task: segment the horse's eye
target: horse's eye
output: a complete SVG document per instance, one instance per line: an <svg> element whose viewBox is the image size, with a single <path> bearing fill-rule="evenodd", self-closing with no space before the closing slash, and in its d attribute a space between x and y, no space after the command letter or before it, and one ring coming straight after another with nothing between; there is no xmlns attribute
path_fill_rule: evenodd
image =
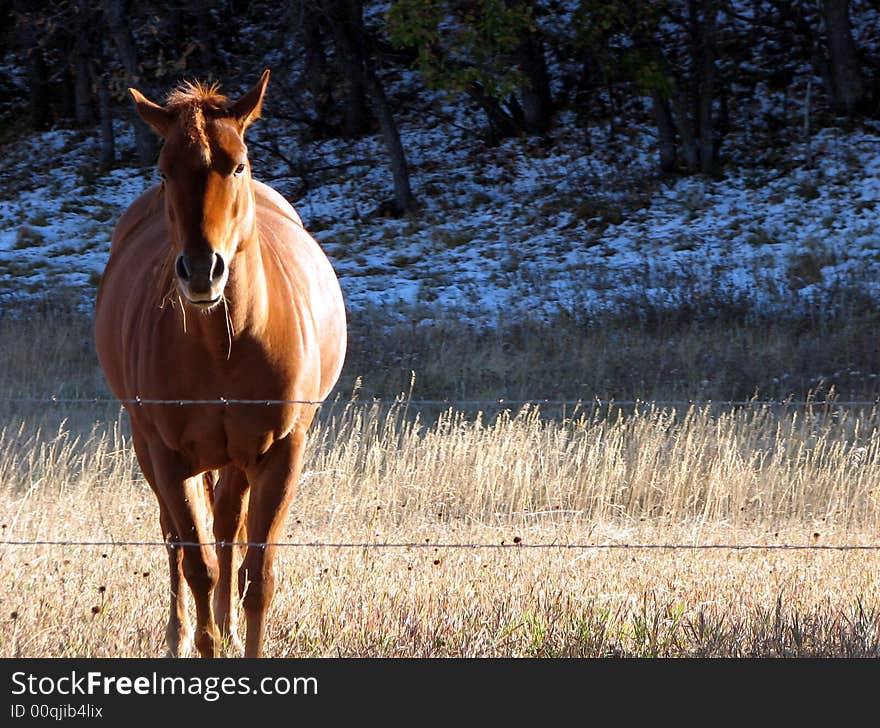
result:
<svg viewBox="0 0 880 728"><path fill-rule="evenodd" d="M161 180L165 181L166 179L167 181L167 176L162 170L158 170L158 174Z"/></svg>
<svg viewBox="0 0 880 728"><path fill-rule="evenodd" d="M245 164L241 163L235 168L234 173L233 171L234 176L239 176L243 173L245 168Z"/></svg>

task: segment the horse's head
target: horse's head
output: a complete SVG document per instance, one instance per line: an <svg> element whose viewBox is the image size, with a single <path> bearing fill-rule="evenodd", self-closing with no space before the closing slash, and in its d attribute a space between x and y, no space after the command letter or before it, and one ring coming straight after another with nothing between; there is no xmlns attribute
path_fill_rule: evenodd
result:
<svg viewBox="0 0 880 728"><path fill-rule="evenodd" d="M269 74L266 69L257 84L238 100L234 102L217 93L217 86L206 87L196 83L186 85L170 94L164 106L153 103L135 89L129 89L140 115L164 140L157 164L164 181L166 211L171 243L176 254L174 269L179 290L190 302L204 308L210 308L222 299L232 257L243 242L250 239L254 231L254 199L244 134L248 126L258 117Z"/></svg>

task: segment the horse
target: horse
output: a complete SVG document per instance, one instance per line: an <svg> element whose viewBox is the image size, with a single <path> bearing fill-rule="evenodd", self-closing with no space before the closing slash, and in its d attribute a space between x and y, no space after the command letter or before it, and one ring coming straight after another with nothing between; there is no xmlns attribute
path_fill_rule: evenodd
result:
<svg viewBox="0 0 880 728"><path fill-rule="evenodd" d="M158 159L159 182L135 199L117 220L96 297L94 323L95 344L107 385L127 410L133 446L141 469L157 499L170 576L170 608L166 636L168 656L186 656L194 643L201 657L218 657L225 652L262 657L268 612L275 590L274 560L280 533L301 474L308 430L319 407L339 379L347 347L347 318L340 285L328 258L304 226L300 216L280 193L253 178L244 133L259 116L270 73L267 68L257 83L234 102L219 92L219 86L186 81L158 105L134 88L128 90L139 115L163 140ZM239 599L247 622L244 646L238 636L236 615ZM193 595L196 623L194 633L187 613L186 584Z"/></svg>

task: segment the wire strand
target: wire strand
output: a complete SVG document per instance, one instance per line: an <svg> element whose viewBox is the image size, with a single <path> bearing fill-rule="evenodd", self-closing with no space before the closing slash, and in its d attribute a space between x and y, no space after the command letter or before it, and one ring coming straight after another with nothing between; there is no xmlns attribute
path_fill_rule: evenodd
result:
<svg viewBox="0 0 880 728"><path fill-rule="evenodd" d="M89 547L129 547L134 546L157 547L200 547L204 546L225 547L270 547L361 549L444 549L577 550L768 550L863 551L880 550L880 544L854 545L812 544L692 544L670 543L649 544L639 543L525 543L521 542L481 543L384 542L255 542L249 541L217 542L114 541L44 540L2 540L0 546L66 546Z"/></svg>
<svg viewBox="0 0 880 728"><path fill-rule="evenodd" d="M644 400L638 399L620 400L595 398L589 399L552 399L546 398L516 399L499 398L495 399L422 399L376 398L361 400L358 404L398 404L432 406L523 406L528 405L602 407L644 406L667 407L673 406L734 407L879 407L880 400L730 400L662 399ZM297 404L321 406L332 402L325 400L289 399L249 399L220 397L212 399L166 399L150 398L66 397L52 395L39 397L0 397L0 402L40 404L91 404L150 405L260 405L264 406Z"/></svg>

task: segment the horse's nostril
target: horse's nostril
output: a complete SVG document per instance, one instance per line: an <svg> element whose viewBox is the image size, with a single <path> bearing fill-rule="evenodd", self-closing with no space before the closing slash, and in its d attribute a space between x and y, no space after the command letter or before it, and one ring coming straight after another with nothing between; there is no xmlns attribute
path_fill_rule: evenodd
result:
<svg viewBox="0 0 880 728"><path fill-rule="evenodd" d="M176 272L178 276L181 280L185 281L189 280L190 276L190 271L188 267L185 259L183 255L179 255L176 261Z"/></svg>
<svg viewBox="0 0 880 728"><path fill-rule="evenodd" d="M214 254L214 261L211 272L211 278L212 282L219 280L223 275L225 268L225 263L223 257L219 254Z"/></svg>

